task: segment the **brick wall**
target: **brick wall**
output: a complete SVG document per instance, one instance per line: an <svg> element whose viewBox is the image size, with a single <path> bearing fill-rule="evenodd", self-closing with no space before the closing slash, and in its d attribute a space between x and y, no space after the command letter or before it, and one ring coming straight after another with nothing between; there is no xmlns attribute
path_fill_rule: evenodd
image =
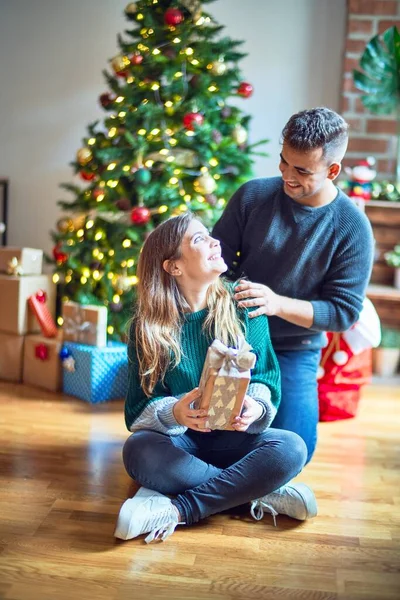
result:
<svg viewBox="0 0 400 600"><path fill-rule="evenodd" d="M348 5L347 30L343 68L343 79L341 101L341 112L351 126L349 145L344 165L351 166L367 156L374 156L377 161L378 178L393 178L395 174L396 139L396 122L394 116L380 116L372 114L364 108L360 98L361 92L354 87L352 72L354 68L359 69L359 60L368 41L375 35L394 25L400 29L400 0L347 0Z"/></svg>

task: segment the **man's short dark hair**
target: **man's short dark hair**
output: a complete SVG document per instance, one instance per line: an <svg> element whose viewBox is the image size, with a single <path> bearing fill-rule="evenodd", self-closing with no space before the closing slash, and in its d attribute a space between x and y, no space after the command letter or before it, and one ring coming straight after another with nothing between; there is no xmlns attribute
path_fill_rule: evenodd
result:
<svg viewBox="0 0 400 600"><path fill-rule="evenodd" d="M289 119L282 132L283 142L287 144L295 150L306 152L319 148L323 148L323 157L329 160L336 159L342 160L346 147L348 138L348 125L344 119L333 110L323 107L316 108L302 111L295 114Z"/></svg>

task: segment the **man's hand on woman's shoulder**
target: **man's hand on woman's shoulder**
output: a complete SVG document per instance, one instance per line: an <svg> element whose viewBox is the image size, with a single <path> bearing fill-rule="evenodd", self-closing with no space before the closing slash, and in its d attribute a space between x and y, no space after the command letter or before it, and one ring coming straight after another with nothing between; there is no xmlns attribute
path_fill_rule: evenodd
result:
<svg viewBox="0 0 400 600"><path fill-rule="evenodd" d="M249 318L253 318L264 314L269 316L278 315L280 308L280 297L268 287L262 284L252 282L245 280L240 280L239 284L235 288L234 299L238 301L238 307L259 307L255 310L249 312Z"/></svg>

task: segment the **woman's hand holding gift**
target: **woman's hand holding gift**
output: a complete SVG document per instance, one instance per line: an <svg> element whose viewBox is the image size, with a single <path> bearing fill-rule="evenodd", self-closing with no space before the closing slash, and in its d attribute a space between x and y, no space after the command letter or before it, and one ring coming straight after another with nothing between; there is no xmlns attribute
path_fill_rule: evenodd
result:
<svg viewBox="0 0 400 600"><path fill-rule="evenodd" d="M235 418L232 425L236 431L245 432L253 422L257 421L261 417L263 413L263 408L261 404L246 394L244 400L243 409L241 415Z"/></svg>
<svg viewBox="0 0 400 600"><path fill-rule="evenodd" d="M200 409L195 409L191 408L191 404L200 398L199 388L194 388L180 399L173 407L173 413L176 420L179 424L187 427L192 430L204 432L209 432L212 430L204 428L208 417L206 410Z"/></svg>

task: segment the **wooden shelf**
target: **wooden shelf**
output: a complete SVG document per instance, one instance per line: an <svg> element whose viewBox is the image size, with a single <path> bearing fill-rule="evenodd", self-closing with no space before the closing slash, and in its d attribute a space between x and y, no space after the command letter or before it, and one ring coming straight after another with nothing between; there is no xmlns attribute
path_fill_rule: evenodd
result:
<svg viewBox="0 0 400 600"><path fill-rule="evenodd" d="M393 268L387 264L384 257L385 253L393 249L394 246L400 242L400 202L369 201L365 203L365 212L371 223L376 244L375 249L375 260L373 268L371 280L373 284L390 287L393 281Z"/></svg>
<svg viewBox="0 0 400 600"><path fill-rule="evenodd" d="M369 284L367 291L367 296L372 300L370 301L377 300L384 300L397 302L400 301L400 290L390 286L374 284Z"/></svg>
<svg viewBox="0 0 400 600"><path fill-rule="evenodd" d="M368 209L368 207L374 207L380 208L384 207L389 208L400 208L400 201L390 201L372 200L368 200L366 203L365 208Z"/></svg>
<svg viewBox="0 0 400 600"><path fill-rule="evenodd" d="M383 326L389 327L395 329L400 329L400 290L390 286L374 284L369 284L367 291L367 296L374 305Z"/></svg>

